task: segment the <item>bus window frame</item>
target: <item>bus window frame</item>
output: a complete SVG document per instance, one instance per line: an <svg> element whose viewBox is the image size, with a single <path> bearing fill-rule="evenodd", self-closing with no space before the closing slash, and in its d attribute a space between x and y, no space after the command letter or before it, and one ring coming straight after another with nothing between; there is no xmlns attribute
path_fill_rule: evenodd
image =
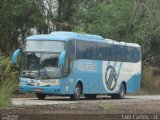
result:
<svg viewBox="0 0 160 120"><path fill-rule="evenodd" d="M61 40L41 40L43 39L36 40L32 39L34 40L26 39L24 43L23 51L26 52L49 52L54 53L52 52L56 53L60 53L65 50L66 50L66 43L67 45L66 41L61 41L63 40L59 41ZM26 42L29 41L46 41L44 42L53 41L64 42L64 47L62 51L61 52L47 51L26 51Z"/></svg>
<svg viewBox="0 0 160 120"><path fill-rule="evenodd" d="M65 48L65 51L66 51L66 56L65 56L65 65L63 65L63 70L62 71L63 71L63 76L62 77L64 78L70 75L71 72L72 72L73 66L74 65L75 57L76 56L76 40L73 39L69 40L66 42L66 46L65 46L66 48ZM73 41L74 42L74 55L73 56L70 56L68 55L67 47L68 47L68 43ZM65 70L64 69L65 69L65 66L66 64L68 64L68 67L67 68L68 71L66 72L66 74L65 74ZM68 59L68 63L66 63L67 60ZM71 61L71 59L73 60ZM72 57L72 58L71 57ZM72 63L71 62L72 62Z"/></svg>
<svg viewBox="0 0 160 120"><path fill-rule="evenodd" d="M103 45L105 44L102 42L89 41L82 40L77 40L76 42L76 49L75 60L79 59L94 60L108 61L112 61L125 62L136 63L140 61L141 61L141 52L140 47L130 46L125 45L121 45L109 43L105 43L106 47L105 48ZM96 56L96 58L90 58L88 59L89 58L85 57L84 58L85 54L82 55L84 56L80 55L83 53L77 53L80 51L80 50L78 50L80 46L78 46L77 45L77 41L79 41L83 43L84 45L85 41L87 46L87 43L90 42L96 45L93 46L96 46L96 51L97 53L97 50L102 47L102 48L104 47L104 50L108 51L106 50L109 49L107 50L111 49L110 50L109 52L105 52L108 54L105 56L109 57L107 59L105 58L106 59L102 58L102 59L97 58L98 56L96 55L100 54L98 53L95 54ZM137 51L138 55L138 59L134 60L135 59L130 58L126 60L126 50L124 49L136 49L138 52ZM119 49L120 47L122 49L121 54L124 56L115 59L114 52L115 51L114 48L115 48ZM84 48L84 52L85 50L85 49L87 50L86 46L85 45ZM131 57L133 57L133 55L128 55ZM118 55L120 52L121 51L118 51ZM78 45L82 44L80 43L78 44ZM97 45L98 46L100 47L97 48ZM82 49L81 51L83 52L83 51ZM85 51L84 54L85 52L86 53Z"/></svg>

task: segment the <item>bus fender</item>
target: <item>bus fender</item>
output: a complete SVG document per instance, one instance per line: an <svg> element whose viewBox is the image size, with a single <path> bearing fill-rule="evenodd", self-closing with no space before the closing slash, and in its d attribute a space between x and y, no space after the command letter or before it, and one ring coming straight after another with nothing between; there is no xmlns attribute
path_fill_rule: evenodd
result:
<svg viewBox="0 0 160 120"><path fill-rule="evenodd" d="M74 86L74 90L77 84L81 84L83 90L83 83L81 79L77 79L76 81L75 79Z"/></svg>
<svg viewBox="0 0 160 120"><path fill-rule="evenodd" d="M83 84L82 80L81 79L77 79L76 81L75 79L74 86L74 88L77 84L78 83L82 83Z"/></svg>

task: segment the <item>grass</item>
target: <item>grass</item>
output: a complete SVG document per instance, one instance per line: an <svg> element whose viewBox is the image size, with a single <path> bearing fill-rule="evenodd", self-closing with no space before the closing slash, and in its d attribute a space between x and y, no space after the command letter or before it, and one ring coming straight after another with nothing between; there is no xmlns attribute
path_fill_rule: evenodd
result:
<svg viewBox="0 0 160 120"><path fill-rule="evenodd" d="M142 78L141 87L142 91L144 91L150 94L159 94L160 92L160 68L156 67L149 66L145 66L144 68L143 66L142 73Z"/></svg>
<svg viewBox="0 0 160 120"><path fill-rule="evenodd" d="M109 110L113 108L114 106L114 104L112 103L106 103L104 106L104 110Z"/></svg>
<svg viewBox="0 0 160 120"><path fill-rule="evenodd" d="M16 67L13 66L11 62L9 57L1 56L0 59L0 107L6 107L11 105L11 102L12 92L16 89L17 85L18 72L16 68Z"/></svg>
<svg viewBox="0 0 160 120"><path fill-rule="evenodd" d="M111 102L107 103L98 105L100 106L98 107L104 110L109 110L113 108L114 106L115 105Z"/></svg>
<svg viewBox="0 0 160 120"><path fill-rule="evenodd" d="M1 95L0 100L0 107L5 107L11 105L11 102L12 92L14 88L14 84L16 84L12 82L14 81L8 81L4 82L1 86L0 91L0 97Z"/></svg>

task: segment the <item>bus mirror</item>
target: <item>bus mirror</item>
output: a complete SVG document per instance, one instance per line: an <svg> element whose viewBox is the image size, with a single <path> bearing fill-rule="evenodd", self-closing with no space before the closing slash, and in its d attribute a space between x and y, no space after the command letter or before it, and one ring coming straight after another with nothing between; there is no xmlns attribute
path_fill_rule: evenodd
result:
<svg viewBox="0 0 160 120"><path fill-rule="evenodd" d="M64 65L65 64L65 60L66 52L64 51L62 51L60 55L59 61L59 65Z"/></svg>
<svg viewBox="0 0 160 120"><path fill-rule="evenodd" d="M21 53L21 49L18 49L14 51L12 58L12 63L15 64L17 63L17 59L18 57Z"/></svg>

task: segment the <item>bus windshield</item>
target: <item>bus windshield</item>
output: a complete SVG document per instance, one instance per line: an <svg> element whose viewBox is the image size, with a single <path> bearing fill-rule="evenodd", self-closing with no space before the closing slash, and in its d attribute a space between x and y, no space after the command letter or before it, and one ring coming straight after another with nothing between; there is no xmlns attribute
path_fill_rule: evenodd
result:
<svg viewBox="0 0 160 120"><path fill-rule="evenodd" d="M30 52L26 52L24 53L23 54L22 60L21 75L22 77L39 78L43 79L47 79L58 78L61 76L61 70L59 66L58 67L58 62L59 54L47 53Z"/></svg>

